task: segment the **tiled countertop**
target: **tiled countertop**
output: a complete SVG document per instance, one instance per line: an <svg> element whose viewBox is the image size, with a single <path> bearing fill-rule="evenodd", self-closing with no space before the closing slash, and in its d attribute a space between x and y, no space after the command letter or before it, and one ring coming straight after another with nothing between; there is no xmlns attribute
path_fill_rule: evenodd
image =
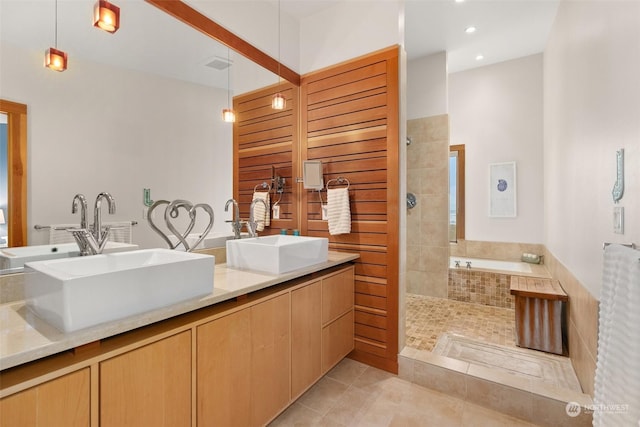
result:
<svg viewBox="0 0 640 427"><path fill-rule="evenodd" d="M170 306L70 333L63 333L40 319L27 309L24 300L0 305L0 371L118 334L237 297L351 261L358 258L358 254L329 251L329 261L282 275L269 275L227 268L225 263L215 265L213 292L205 297L175 304Z"/></svg>

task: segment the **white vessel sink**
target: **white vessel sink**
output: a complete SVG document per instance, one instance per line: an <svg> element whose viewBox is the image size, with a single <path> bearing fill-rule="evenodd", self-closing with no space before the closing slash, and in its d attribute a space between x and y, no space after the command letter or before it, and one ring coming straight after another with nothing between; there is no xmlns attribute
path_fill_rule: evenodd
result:
<svg viewBox="0 0 640 427"><path fill-rule="evenodd" d="M325 262L328 258L328 239L316 237L279 235L235 240L226 241L227 253L227 267L264 272L272 274L281 274Z"/></svg>
<svg viewBox="0 0 640 427"><path fill-rule="evenodd" d="M216 232L209 233L195 249L206 249L211 248L224 247L227 240L234 239L234 233ZM200 234L192 233L186 236L186 240L190 247L193 247L200 237ZM180 240L175 236L170 234L169 238L172 243L176 243ZM180 244L178 249L184 249Z"/></svg>
<svg viewBox="0 0 640 427"><path fill-rule="evenodd" d="M213 291L213 282L215 258L211 256L163 249L147 249L135 251L25 263L25 296L28 308L41 318L64 332L70 332L170 305L175 303L209 294Z"/></svg>
<svg viewBox="0 0 640 427"><path fill-rule="evenodd" d="M7 248L0 250L0 269L18 268L23 266L25 262L72 257L79 256L79 249L77 243L72 243L41 245ZM107 242L106 246L102 253L110 253L136 250L140 247L134 244L130 244L113 242Z"/></svg>

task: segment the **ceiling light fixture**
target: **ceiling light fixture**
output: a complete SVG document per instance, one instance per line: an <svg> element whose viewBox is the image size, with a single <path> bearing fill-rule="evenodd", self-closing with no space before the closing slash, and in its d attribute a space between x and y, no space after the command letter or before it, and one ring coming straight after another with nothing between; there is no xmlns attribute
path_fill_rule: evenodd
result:
<svg viewBox="0 0 640 427"><path fill-rule="evenodd" d="M120 21L120 8L112 4L105 0L100 0L94 4L94 26L110 33L114 33L119 29Z"/></svg>
<svg viewBox="0 0 640 427"><path fill-rule="evenodd" d="M470 34L475 33L477 29L477 28L473 26L470 26L465 29L465 33Z"/></svg>
<svg viewBox="0 0 640 427"><path fill-rule="evenodd" d="M57 12L58 9L57 4L57 0L55 0L55 38L54 42L55 48L51 47L45 51L45 67L52 69L52 70L61 72L67 69L68 59L67 53L63 51L57 49L57 32L58 34L57 23L58 19Z"/></svg>
<svg viewBox="0 0 640 427"><path fill-rule="evenodd" d="M272 108L276 110L283 110L286 105L286 100L284 96L279 91L272 97ZM280 22L281 18L280 5L280 0L278 0L278 86L280 83L280 56L281 42L280 44L281 36L281 26Z"/></svg>
<svg viewBox="0 0 640 427"><path fill-rule="evenodd" d="M227 71L227 84L228 104L227 102L228 108L222 109L222 117L224 122L232 123L236 121L236 117L234 112L231 106L230 83L230 71L231 67L230 54L230 50L228 46L227 59L228 64Z"/></svg>
<svg viewBox="0 0 640 427"><path fill-rule="evenodd" d="M476 55L475 59L478 61L485 59L483 58L485 57L481 54L477 54L479 55Z"/></svg>

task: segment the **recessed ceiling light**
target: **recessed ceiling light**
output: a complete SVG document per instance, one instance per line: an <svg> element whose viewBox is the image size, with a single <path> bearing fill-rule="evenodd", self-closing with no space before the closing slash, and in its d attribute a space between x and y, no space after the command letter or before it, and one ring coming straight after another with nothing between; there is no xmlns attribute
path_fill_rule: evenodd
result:
<svg viewBox="0 0 640 427"><path fill-rule="evenodd" d="M479 54L474 58L478 61L485 59L483 58L485 57L481 54Z"/></svg>
<svg viewBox="0 0 640 427"><path fill-rule="evenodd" d="M472 26L470 26L465 29L465 31L468 35L469 34L476 32L476 27Z"/></svg>

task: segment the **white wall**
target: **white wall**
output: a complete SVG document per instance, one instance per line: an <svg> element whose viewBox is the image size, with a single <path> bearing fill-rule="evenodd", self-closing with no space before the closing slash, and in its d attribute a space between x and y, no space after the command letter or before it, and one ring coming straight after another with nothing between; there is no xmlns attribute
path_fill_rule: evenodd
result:
<svg viewBox="0 0 640 427"><path fill-rule="evenodd" d="M33 224L79 223L79 215L71 215L71 203L75 193L83 193L90 201L90 215L93 215L93 202L100 191L110 191L116 200L117 214L112 216L103 213L103 220L135 220L140 224L134 228L134 241L144 247L164 246L163 242L149 227L143 217L143 188L150 188L152 199L184 199L211 204L217 216L215 230L226 230L224 203L232 194L232 126L221 121L220 114L227 101L227 92L147 74L106 67L71 56L68 69L60 74L42 67L43 52L20 49L1 44L0 97L28 105L28 220L30 244L47 243L48 234L44 231L34 231Z"/></svg>
<svg viewBox="0 0 640 427"><path fill-rule="evenodd" d="M409 120L446 114L448 110L447 65L447 52L442 52L408 61L407 70L407 86L412 89L407 92L407 119Z"/></svg>
<svg viewBox="0 0 640 427"><path fill-rule="evenodd" d="M344 2L300 20L300 74L304 74L397 44L403 44L403 6L401 1L397 0L381 1L369 0Z"/></svg>
<svg viewBox="0 0 640 427"><path fill-rule="evenodd" d="M545 83L544 95L545 123L544 147L545 171L545 245L595 297L599 299L602 270L602 242L640 243L640 29L638 25L640 14L640 2L602 2L561 2L545 53L544 75ZM620 148L625 148L625 194L619 205L625 208L625 235L614 234L612 228L613 203L611 193L616 176L615 152Z"/></svg>
<svg viewBox="0 0 640 427"><path fill-rule="evenodd" d="M449 74L450 145L464 144L466 159L466 181L465 195L466 222L465 239L505 242L542 243L544 237L543 204L543 118L542 103L543 83L542 72L543 62L542 53L514 60L461 72ZM516 161L517 181L517 218L489 218L489 163Z"/></svg>

